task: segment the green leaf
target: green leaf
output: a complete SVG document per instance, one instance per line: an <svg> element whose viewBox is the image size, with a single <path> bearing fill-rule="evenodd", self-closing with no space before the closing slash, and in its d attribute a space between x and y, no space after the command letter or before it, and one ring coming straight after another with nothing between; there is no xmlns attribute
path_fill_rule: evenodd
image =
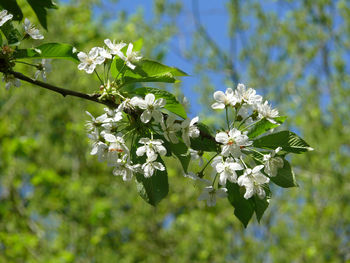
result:
<svg viewBox="0 0 350 263"><path fill-rule="evenodd" d="M167 66L155 61L144 59L139 62L135 63L136 68L133 70L124 65L124 61L118 57L115 57L112 62L110 72L112 76L116 78L123 75L118 73L124 71L123 80L125 84L128 84L138 82L157 82L174 83L179 81L174 77L187 76L187 74L179 69L172 67Z"/></svg>
<svg viewBox="0 0 350 263"><path fill-rule="evenodd" d="M53 1L51 0L27 0L28 3L31 7L35 13L41 25L47 30L47 9L57 9L57 7Z"/></svg>
<svg viewBox="0 0 350 263"><path fill-rule="evenodd" d="M154 174L149 178L145 178L143 174L137 173L136 176L136 182L137 190L140 195L145 201L155 207L161 200L167 196L169 189L167 171L162 171L156 170ZM162 163L166 167L164 163L160 157L155 161Z"/></svg>
<svg viewBox="0 0 350 263"><path fill-rule="evenodd" d="M134 64L137 66L134 71L142 76L142 74L147 74L147 76L157 76L161 75L170 74L177 77L182 76L188 76L188 74L179 69L174 67L170 67L160 63L159 62L146 59L143 59L139 62Z"/></svg>
<svg viewBox="0 0 350 263"><path fill-rule="evenodd" d="M0 6L4 9L5 9L14 16L13 17L12 19L16 21L19 21L23 19L23 14L20 8L15 0L0 0Z"/></svg>
<svg viewBox="0 0 350 263"><path fill-rule="evenodd" d="M218 146L213 136L210 128L204 124L202 123L197 123L197 126L200 131L200 136L196 138L191 138L191 148L198 151L217 152L218 148Z"/></svg>
<svg viewBox="0 0 350 263"><path fill-rule="evenodd" d="M19 43L21 39L21 35L19 31L13 26L12 22L7 22L2 26L0 27L8 42L8 45L15 45L19 44Z"/></svg>
<svg viewBox="0 0 350 263"><path fill-rule="evenodd" d="M274 124L264 118L257 122L253 127L248 133L248 137L252 139L272 129L277 127L285 121L287 117L285 116L281 116L273 119L279 124Z"/></svg>
<svg viewBox="0 0 350 263"><path fill-rule="evenodd" d="M187 148L186 144L181 141L178 142L180 143L175 144L169 143L169 146L172 152L179 160L182 166L185 173L187 173L187 171L189 164L191 160L191 156L188 152L188 148Z"/></svg>
<svg viewBox="0 0 350 263"><path fill-rule="evenodd" d="M110 67L110 75L114 77L115 78L117 78L118 75L121 71L124 65L124 61L117 56L116 55L113 59L113 60Z"/></svg>
<svg viewBox="0 0 350 263"><path fill-rule="evenodd" d="M79 59L77 57L76 53L73 53L73 48L72 46L68 44L56 43L46 43L35 48L25 49L21 49L17 50L14 54L15 58L19 59L32 58L41 58L62 59L69 59L79 63ZM36 50L41 50L39 51Z"/></svg>
<svg viewBox="0 0 350 263"><path fill-rule="evenodd" d="M164 108L173 113L185 119L187 118L187 115L185 110L182 104L178 102L175 96L169 92L164 90L157 89L157 88L144 87L142 88L138 88L133 91L135 95L138 95L143 97L147 94L149 93L153 93L154 94L156 99L160 98L164 98L166 100L166 104Z"/></svg>
<svg viewBox="0 0 350 263"><path fill-rule="evenodd" d="M226 184L228 196L228 199L231 204L234 208L234 213L237 218L241 221L245 228L248 224L253 215L255 210L254 205L254 201L251 199L246 200L243 196L244 192L244 188L241 188L236 184L228 181ZM241 193L241 189L242 191L243 193Z"/></svg>
<svg viewBox="0 0 350 263"><path fill-rule="evenodd" d="M294 187L298 186L296 182L295 176L291 166L287 160L283 159L284 163L284 164L283 168L279 168L278 171L277 175L274 177L270 177L271 181L275 183L277 185L284 188Z"/></svg>
<svg viewBox="0 0 350 263"><path fill-rule="evenodd" d="M259 148L275 149L278 147L282 147L283 151L289 152L292 153L297 153L297 154L313 150L306 142L297 135L295 133L288 131L282 131L276 133L264 136L257 139L253 141L253 146Z"/></svg>
<svg viewBox="0 0 350 263"><path fill-rule="evenodd" d="M124 78L124 82L127 84L139 82L156 82L171 83L175 83L180 82L174 78L171 74L167 74L154 76L146 76L140 77L135 74L129 72L125 74Z"/></svg>
<svg viewBox="0 0 350 263"><path fill-rule="evenodd" d="M155 207L161 200L167 196L169 189L167 171L165 168L165 171L156 170L154 174L149 178L145 178L143 174L138 173L135 175L136 179L136 184L137 190L139 194L145 201ZM137 163L143 165L146 161L146 157L142 156L140 157L136 155L136 152L134 148L131 152L132 163L136 164ZM161 159L159 155L156 161L162 163L166 167L162 159ZM140 137L134 141L138 142Z"/></svg>
<svg viewBox="0 0 350 263"><path fill-rule="evenodd" d="M254 195L253 200L254 198L255 209L256 217L259 223L264 213L268 207L269 206L269 202L268 202L271 197L271 192L268 185L264 185L264 189L266 193L266 197L264 199L260 199L257 195Z"/></svg>

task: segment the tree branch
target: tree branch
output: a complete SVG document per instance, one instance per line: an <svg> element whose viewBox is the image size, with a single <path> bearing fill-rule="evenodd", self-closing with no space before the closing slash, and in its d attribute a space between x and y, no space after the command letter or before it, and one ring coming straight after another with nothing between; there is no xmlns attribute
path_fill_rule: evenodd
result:
<svg viewBox="0 0 350 263"><path fill-rule="evenodd" d="M110 101L100 101L99 99L99 95L97 94L92 94L92 95L65 89L46 83L41 81L35 80L19 72L11 71L13 70L9 70L5 74L11 74L16 78L46 89L53 91L62 95L63 97L68 96L72 96L77 97L95 102L102 104L103 104L112 108L117 108L119 105L114 102ZM206 133L202 131L200 131L201 136L209 139L215 142L215 138L209 134ZM137 112L128 110L126 113L128 114L135 115L135 114L139 115ZM167 115L168 114L163 113L163 116L164 114L166 119ZM5 73L3 70L2 72L0 69L0 73L1 72Z"/></svg>
<svg viewBox="0 0 350 263"><path fill-rule="evenodd" d="M97 94L87 94L75 91L62 88L46 83L41 81L35 80L21 73L10 70L5 73L7 74L11 74L16 78L27 82L35 85L55 92L60 94L65 97L66 96L72 96L81 98L95 102L114 108L118 107L118 104L115 103L111 101L103 101L99 100L99 95Z"/></svg>

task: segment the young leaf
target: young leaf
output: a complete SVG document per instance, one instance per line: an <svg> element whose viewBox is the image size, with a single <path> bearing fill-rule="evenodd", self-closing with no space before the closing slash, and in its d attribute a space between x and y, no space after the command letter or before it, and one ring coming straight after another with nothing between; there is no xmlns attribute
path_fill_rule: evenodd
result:
<svg viewBox="0 0 350 263"><path fill-rule="evenodd" d="M47 9L57 9L57 7L55 3L51 0L27 0L28 3L31 7L35 13L41 25L47 30Z"/></svg>
<svg viewBox="0 0 350 263"><path fill-rule="evenodd" d="M296 182L295 176L293 171L292 168L287 160L283 159L284 160L284 164L283 168L279 168L278 171L277 175L274 177L270 177L271 181L275 183L277 185L284 188L294 187L298 186Z"/></svg>
<svg viewBox="0 0 350 263"><path fill-rule="evenodd" d="M139 88L134 90L134 94L137 95L144 97L145 95L149 93L153 93L154 94L156 99L160 98L164 98L166 100L166 104L164 108L173 113L185 119L187 118L186 112L182 104L178 102L175 96L168 92L164 90L161 90L156 88L142 87L144 88Z"/></svg>
<svg viewBox="0 0 350 263"><path fill-rule="evenodd" d="M234 213L237 218L241 221L245 228L246 228L255 211L254 205L254 201L252 199L248 199L248 200L243 197L244 192L244 190L242 194L240 191L241 188L237 184L227 181L226 186L228 195L228 199L231 204L234 208Z"/></svg>
<svg viewBox="0 0 350 263"><path fill-rule="evenodd" d="M15 58L19 59L32 58L41 58L62 59L67 59L72 60L79 63L79 59L77 57L76 53L73 53L73 48L72 46L68 44L58 43L47 43L34 48L24 49L20 49L15 52L14 54Z"/></svg>
<svg viewBox="0 0 350 263"><path fill-rule="evenodd" d="M313 150L306 142L297 135L295 133L288 131L283 131L264 136L254 140L253 145L255 147L260 148L275 149L280 146L283 150L284 151L292 153L297 153L297 154Z"/></svg>
<svg viewBox="0 0 350 263"><path fill-rule="evenodd" d="M248 133L248 137L251 139L256 137L272 129L277 127L285 121L287 117L285 116L281 116L283 117L278 117L273 119L279 124L274 124L264 118L257 122L253 127Z"/></svg>
<svg viewBox="0 0 350 263"><path fill-rule="evenodd" d="M197 126L200 131L200 136L196 138L191 138L191 148L195 150L200 151L217 152L218 146L215 140L209 127L202 123L197 123Z"/></svg>

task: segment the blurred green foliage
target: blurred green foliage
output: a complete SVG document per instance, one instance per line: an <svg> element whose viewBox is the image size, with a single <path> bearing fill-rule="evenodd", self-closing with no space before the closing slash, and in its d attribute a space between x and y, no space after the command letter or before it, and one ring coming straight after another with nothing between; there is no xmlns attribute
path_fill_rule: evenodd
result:
<svg viewBox="0 0 350 263"><path fill-rule="evenodd" d="M22 82L22 87L8 91L0 88L0 262L350 262L350 170L349 117L350 101L348 49L350 45L350 4L346 1L278 1L277 6L283 9L283 15L276 9L266 10L262 1L233 1L226 1L230 20L228 29L234 41L248 28L254 32L246 37L247 44L227 63L222 63L222 58L232 58L232 51L217 50L198 32L193 39L193 48L188 52L198 59L195 74L202 76L202 102L210 106L213 83L205 72L208 68L232 81L232 67L240 78L240 63L249 65L244 73L253 88L262 87L290 117L286 122L300 133L315 148L315 152L293 158L293 164L297 166L296 177L300 187L282 191L276 189L269 208L260 224L255 221L246 229L234 218L232 208L225 202L220 202L212 209L196 201L200 189L183 178L181 168L174 163L169 170L170 189L168 198L162 201L157 208L150 207L138 196L134 183L126 183L112 175L111 169L97 162L97 158L89 155L90 146L85 133L84 122L88 118L84 112L101 113L102 106L52 93ZM117 21L103 27L104 17L94 17L93 6L100 4L95 0L83 1L76 0L59 4L59 9L49 13L46 40L70 43L80 50L86 50L102 43L104 38L132 41L141 37L145 39L143 54L158 60L166 55L166 41L179 31L171 19L167 24L160 18L166 14L174 18L181 10L181 5L162 0L154 1L156 17L147 23L141 10L130 16L120 10ZM89 93L98 89L98 80L79 71L73 62L59 61L53 63L53 70L49 76L49 82L62 87ZM22 8L25 17L36 20L28 5ZM276 49L279 56L270 56ZM18 66L17 71L26 70Z"/></svg>

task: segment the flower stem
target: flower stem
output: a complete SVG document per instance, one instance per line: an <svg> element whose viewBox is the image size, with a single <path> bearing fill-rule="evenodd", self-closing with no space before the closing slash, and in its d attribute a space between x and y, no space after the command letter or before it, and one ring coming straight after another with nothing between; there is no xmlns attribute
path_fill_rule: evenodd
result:
<svg viewBox="0 0 350 263"><path fill-rule="evenodd" d="M214 185L218 175L220 174L218 173L217 172L214 178L212 184L213 189L214 187Z"/></svg>
<svg viewBox="0 0 350 263"><path fill-rule="evenodd" d="M16 61L14 62L19 63L31 66L35 67L39 67L37 65L25 62L21 61Z"/></svg>
<svg viewBox="0 0 350 263"><path fill-rule="evenodd" d="M258 121L254 122L247 126L242 129L241 131L244 131L255 125Z"/></svg>
<svg viewBox="0 0 350 263"><path fill-rule="evenodd" d="M226 105L225 107L226 119L228 130L230 130L230 125L228 115L228 109Z"/></svg>
<svg viewBox="0 0 350 263"><path fill-rule="evenodd" d="M100 81L102 85L104 84L102 80L96 70L94 70L95 73Z"/></svg>
<svg viewBox="0 0 350 263"><path fill-rule="evenodd" d="M218 153L214 155L206 164L199 173L198 173L200 178L204 177L202 176L204 175L202 175L204 171L211 161L218 155L220 154Z"/></svg>
<svg viewBox="0 0 350 263"><path fill-rule="evenodd" d="M254 151L254 152L259 154L263 156L264 156L264 154L252 148L249 148L249 150Z"/></svg>
<svg viewBox="0 0 350 263"><path fill-rule="evenodd" d="M249 117L252 117L250 116L247 117L241 121L238 127L238 129L242 126Z"/></svg>
<svg viewBox="0 0 350 263"><path fill-rule="evenodd" d="M117 80L119 76L123 71L126 65L125 62L124 64L116 77L115 80Z"/></svg>

